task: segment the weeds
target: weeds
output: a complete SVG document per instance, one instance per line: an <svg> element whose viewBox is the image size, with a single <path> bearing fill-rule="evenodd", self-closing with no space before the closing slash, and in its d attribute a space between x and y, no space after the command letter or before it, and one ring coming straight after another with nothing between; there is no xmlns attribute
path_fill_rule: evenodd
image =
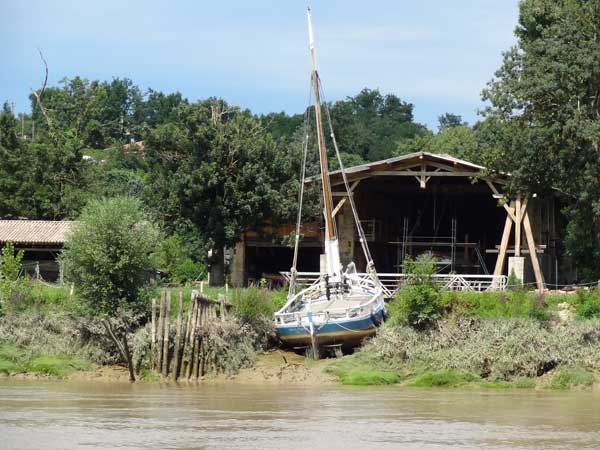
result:
<svg viewBox="0 0 600 450"><path fill-rule="evenodd" d="M583 368L564 368L559 371L552 379L548 387L552 389L562 390L573 389L589 388L593 385L595 378L593 373Z"/></svg>
<svg viewBox="0 0 600 450"><path fill-rule="evenodd" d="M467 372L449 369L442 369L438 370L428 370L414 378L409 384L409 386L416 387L458 387L474 381L479 380L478 376Z"/></svg>

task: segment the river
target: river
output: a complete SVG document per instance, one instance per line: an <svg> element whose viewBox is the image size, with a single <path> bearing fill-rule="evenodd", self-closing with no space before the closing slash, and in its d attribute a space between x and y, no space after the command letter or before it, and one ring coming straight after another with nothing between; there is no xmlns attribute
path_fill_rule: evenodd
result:
<svg viewBox="0 0 600 450"><path fill-rule="evenodd" d="M0 380L0 449L150 449L417 449L600 449L600 394L587 392L487 391L478 389L450 390L416 389L397 387L300 387L258 386L229 383L182 386L139 383L135 385L82 382Z"/></svg>

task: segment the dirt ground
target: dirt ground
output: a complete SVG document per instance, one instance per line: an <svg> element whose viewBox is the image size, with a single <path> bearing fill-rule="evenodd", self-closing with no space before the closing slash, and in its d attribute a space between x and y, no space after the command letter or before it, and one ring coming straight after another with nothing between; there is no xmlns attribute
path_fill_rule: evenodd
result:
<svg viewBox="0 0 600 450"><path fill-rule="evenodd" d="M336 383L337 377L322 372L323 368L333 360L329 359L317 361L307 359L303 356L295 353L279 350L275 350L259 355L254 367L242 369L239 374L229 377L222 374L215 376L207 376L198 381L194 380L189 383L214 383L271 384L302 385L312 386ZM37 373L17 373L8 375L0 373L0 378L8 378L30 380L39 380L62 379L77 381L104 382L129 382L129 375L126 367L113 365L114 366L99 366L89 370L74 372L64 377L60 377ZM187 383L187 380L179 380L180 383Z"/></svg>

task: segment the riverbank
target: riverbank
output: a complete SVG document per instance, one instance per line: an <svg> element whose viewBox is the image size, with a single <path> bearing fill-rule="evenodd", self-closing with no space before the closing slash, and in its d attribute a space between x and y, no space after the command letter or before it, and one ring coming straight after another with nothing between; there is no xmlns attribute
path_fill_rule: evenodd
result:
<svg viewBox="0 0 600 450"><path fill-rule="evenodd" d="M438 294L434 303L440 312L424 326L410 326L406 321L406 312L399 298L389 305L390 318L377 334L352 355L337 359L312 360L277 348L271 316L273 309L281 299L281 293L258 289L249 289L235 294L230 312L224 317L202 328L202 341L206 347L206 371L201 371L200 382L251 384L282 384L316 386L339 383L349 385L377 385L396 384L409 387L475 387L487 389L533 389L592 390L597 388L600 368L600 297L590 290L574 295L548 295L544 298L523 290L500 293L468 293L446 292ZM78 314L76 299L64 295L48 296L45 288L46 297L37 294L37 300L23 303L0 318L0 377L35 379L54 378L89 381L127 381L129 377L117 352L100 324ZM160 382L164 380L153 368L150 324L141 320L128 336L137 379L143 382ZM170 336L175 337L175 321L171 319ZM170 316L175 320L178 310L173 309ZM168 353L173 356L172 339Z"/></svg>

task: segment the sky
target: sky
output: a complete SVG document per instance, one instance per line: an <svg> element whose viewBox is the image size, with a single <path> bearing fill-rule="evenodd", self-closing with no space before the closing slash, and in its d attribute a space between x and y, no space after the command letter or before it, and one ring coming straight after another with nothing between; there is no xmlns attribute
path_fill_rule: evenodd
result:
<svg viewBox="0 0 600 450"><path fill-rule="evenodd" d="M49 66L49 85L57 85L61 79L78 75L89 79L110 80L115 77L127 77L144 90L150 88L168 93L178 91L192 101L216 95L256 113L280 112L295 113L303 111L308 101L310 70L306 21L307 0L172 0L168 1L142 0L0 0L0 101L13 103L17 112L29 111L29 89L41 87L43 79L43 66L36 49L42 49ZM313 19L321 78L327 100L333 101L355 95L363 88L379 88L383 94L392 93L415 105L415 120L436 130L438 116L446 112L459 114L472 125L477 119L477 110L482 108L480 93L502 62L502 53L515 43L513 31L517 23L518 0L312 0Z"/></svg>

